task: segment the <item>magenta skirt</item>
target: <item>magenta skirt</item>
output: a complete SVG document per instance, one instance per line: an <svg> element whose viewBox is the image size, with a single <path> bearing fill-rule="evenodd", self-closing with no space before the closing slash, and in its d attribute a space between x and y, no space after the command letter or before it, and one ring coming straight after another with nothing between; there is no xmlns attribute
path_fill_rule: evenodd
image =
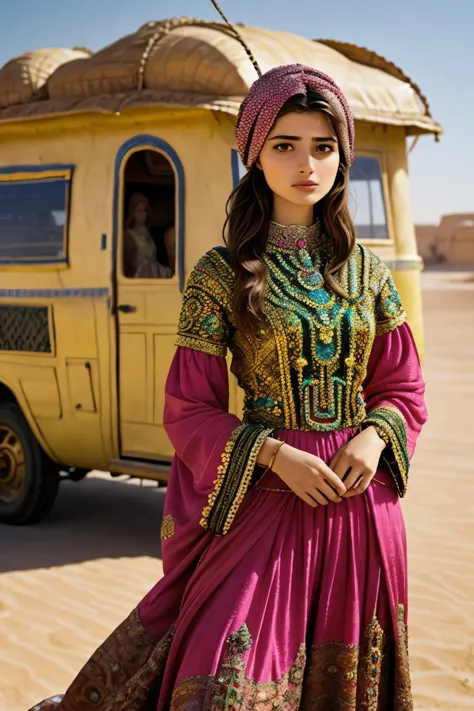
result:
<svg viewBox="0 0 474 711"><path fill-rule="evenodd" d="M380 469L365 494L312 509L288 489L272 471L248 492L228 535L220 537L199 528L194 510L185 510L187 485L192 486L189 469L175 457L164 517L163 554L166 574L94 654L63 697L37 705L37 709L65 711L119 710L136 711L297 711L409 711L413 709L409 675L406 626L407 602L406 543L404 524L399 499L390 476ZM333 433L278 431L278 437L327 461L356 431L352 429Z"/></svg>
<svg viewBox="0 0 474 711"><path fill-rule="evenodd" d="M365 494L313 509L292 493L274 473L268 473L248 494L229 533L221 538L205 533L201 552L191 573L183 550L183 564L162 580L143 600L138 609L143 626L158 639L173 629L156 708L189 709L300 709L412 709L406 635L407 594L406 535L399 499L391 477L380 468ZM276 436L329 462L336 451L357 432L353 429L332 433L303 432L280 430Z"/></svg>

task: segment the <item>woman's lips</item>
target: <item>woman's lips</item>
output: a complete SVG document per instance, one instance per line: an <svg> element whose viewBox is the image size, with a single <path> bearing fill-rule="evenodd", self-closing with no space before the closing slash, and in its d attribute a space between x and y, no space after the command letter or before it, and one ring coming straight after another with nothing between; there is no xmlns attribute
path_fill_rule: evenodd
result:
<svg viewBox="0 0 474 711"><path fill-rule="evenodd" d="M304 181L293 185L293 188L294 187L301 191L306 192L310 192L317 188L318 184L311 181Z"/></svg>

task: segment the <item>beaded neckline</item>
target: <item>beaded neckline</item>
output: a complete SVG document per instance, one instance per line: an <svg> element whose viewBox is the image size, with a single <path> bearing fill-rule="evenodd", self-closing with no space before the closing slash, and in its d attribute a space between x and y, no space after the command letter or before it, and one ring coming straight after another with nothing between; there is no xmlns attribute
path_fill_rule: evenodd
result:
<svg viewBox="0 0 474 711"><path fill-rule="evenodd" d="M311 251L317 247L322 241L322 235L320 222L318 219L312 226L297 225L283 225L273 221L270 222L268 233L268 244L283 249L287 250L306 249Z"/></svg>

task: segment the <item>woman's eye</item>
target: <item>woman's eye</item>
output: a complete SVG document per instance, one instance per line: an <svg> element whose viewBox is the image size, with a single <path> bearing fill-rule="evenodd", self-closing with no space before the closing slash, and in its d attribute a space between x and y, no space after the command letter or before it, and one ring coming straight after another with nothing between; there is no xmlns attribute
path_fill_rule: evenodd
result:
<svg viewBox="0 0 474 711"><path fill-rule="evenodd" d="M333 148L330 145L326 144L321 144L317 146L316 151L319 152L326 153L333 152Z"/></svg>
<svg viewBox="0 0 474 711"><path fill-rule="evenodd" d="M291 144L287 143L280 143L282 144L277 144L274 149L280 152L287 152L293 148Z"/></svg>

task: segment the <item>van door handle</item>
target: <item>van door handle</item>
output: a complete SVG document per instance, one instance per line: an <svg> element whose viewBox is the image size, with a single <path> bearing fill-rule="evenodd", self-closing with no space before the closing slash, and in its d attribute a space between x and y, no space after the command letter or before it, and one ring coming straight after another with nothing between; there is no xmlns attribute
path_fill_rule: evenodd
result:
<svg viewBox="0 0 474 711"><path fill-rule="evenodd" d="M121 304L117 306L117 310L123 313L134 313L137 311L137 307L127 304Z"/></svg>

